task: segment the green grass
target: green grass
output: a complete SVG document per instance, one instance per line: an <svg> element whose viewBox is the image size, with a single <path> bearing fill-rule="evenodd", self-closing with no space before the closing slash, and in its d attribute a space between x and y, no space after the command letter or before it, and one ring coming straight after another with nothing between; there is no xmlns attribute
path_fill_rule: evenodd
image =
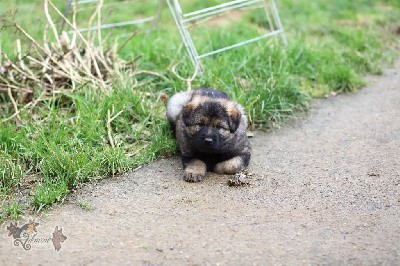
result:
<svg viewBox="0 0 400 266"><path fill-rule="evenodd" d="M160 93L172 94L186 88L186 83L175 77L170 70L172 64L179 62L178 71L183 76L192 76L193 70L184 49L178 54L181 40L167 8L163 14L160 26L154 31L146 32L150 25L139 26L140 34L131 40L120 53L121 57L128 59L141 55L140 68L160 72L166 79L142 76L152 82L132 90L132 84L115 83L112 93L106 95L89 86L80 89L71 94L66 92L60 97L41 102L30 112L21 112L21 119L27 122L17 125L12 121L0 125L0 199L2 211L0 219L16 218L27 209L39 210L63 199L81 183L122 173L163 156L170 156L175 152L176 146L165 118L165 104L159 97ZM383 0L335 1L283 0L277 2L289 42L289 48L283 49L278 40L261 41L208 58L203 61L206 72L194 80L192 86L211 86L225 91L244 106L254 127L269 128L300 111L306 111L312 97L322 97L331 92L354 92L364 84L363 78L367 73L380 74L384 66L394 58L399 48L398 35L393 33L399 25L400 5L396 0ZM193 30L193 37L201 53L256 36L265 24L261 10L251 10L243 13L239 20L216 27L206 23ZM40 1L20 0L1 0L0 12L19 9L15 20L38 39L42 39L44 18ZM132 19L132 9L138 17L152 15L156 1L140 1L133 8L110 9L109 22ZM0 39L3 51L14 57L15 39L21 38L26 48L30 44L11 27L0 30ZM14 113L6 94L0 93L0 120ZM111 124L115 148L110 146L107 131L107 111L114 115L124 110ZM188 11L207 6L202 1L189 1L183 8ZM120 34L137 28L128 27L112 31L110 41ZM28 200L25 204L19 203L21 192ZM206 1L208 7L223 1ZM88 11L83 11L80 21L84 22ZM35 10L31 16L22 15L30 10ZM54 1L61 7L66 1Z"/></svg>
<svg viewBox="0 0 400 266"><path fill-rule="evenodd" d="M19 219L23 212L24 211L23 206L14 201L12 201L7 204L7 205L3 207L1 211L0 222L2 222L6 219L4 218L8 218L15 221Z"/></svg>

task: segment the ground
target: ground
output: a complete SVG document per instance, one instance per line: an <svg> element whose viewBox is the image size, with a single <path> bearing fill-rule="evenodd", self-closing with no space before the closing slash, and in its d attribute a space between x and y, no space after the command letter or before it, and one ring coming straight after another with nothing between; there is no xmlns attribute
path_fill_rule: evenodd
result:
<svg viewBox="0 0 400 266"><path fill-rule="evenodd" d="M340 264L373 265L377 264L396 265L400 260L400 74L400 62L382 76L369 78L368 86L355 94L348 94L317 101L308 115L272 132L256 132L251 140L253 155L249 171L253 173L250 186L234 187L227 186L228 176L209 174L202 183L187 183L182 180L182 169L178 158L162 159L124 176L115 177L87 185L79 189L63 204L32 218L37 222L37 237L50 236L56 226L63 229L62 233L67 237L57 252L52 245L39 249L34 244L29 252L13 245L12 237L7 235L6 224L0 231L0 265L31 263L45 265L59 262L71 264L164 264L169 265L192 264L236 264Z"/></svg>

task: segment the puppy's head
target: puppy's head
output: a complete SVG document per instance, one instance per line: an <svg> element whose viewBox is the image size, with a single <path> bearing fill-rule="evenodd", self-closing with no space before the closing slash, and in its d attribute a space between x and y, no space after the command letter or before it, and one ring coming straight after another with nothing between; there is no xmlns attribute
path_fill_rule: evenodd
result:
<svg viewBox="0 0 400 266"><path fill-rule="evenodd" d="M236 132L239 126L241 119L241 112L233 102L225 99L213 100L202 97L195 97L182 108L182 119L185 126L185 132L192 146L201 152L212 153L222 153L231 146Z"/></svg>

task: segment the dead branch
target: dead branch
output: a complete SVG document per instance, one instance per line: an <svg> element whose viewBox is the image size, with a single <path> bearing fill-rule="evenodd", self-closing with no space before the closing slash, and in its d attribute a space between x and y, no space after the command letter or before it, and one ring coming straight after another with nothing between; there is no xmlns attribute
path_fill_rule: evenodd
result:
<svg viewBox="0 0 400 266"><path fill-rule="evenodd" d="M101 15L103 0L99 2L95 12L90 19L90 24L97 18L97 32L90 38L85 38L78 30L76 20L76 5L72 5L72 22L53 4L52 0L45 0L43 12L47 22L44 26L43 39L39 41L33 37L13 19L9 18L7 25L13 27L23 35L28 42L29 53L24 53L22 40L17 40L16 47L16 59L5 54L0 45L0 93L7 93L14 111L11 115L0 122L3 123L15 118L17 123L21 121L20 113L29 109L33 113L33 107L39 103L47 100L60 98L66 91L70 93L87 85L99 90L103 93L110 93L111 84L118 79L125 84L130 84L132 80L137 81L131 89L153 82L154 78L146 79L140 83L136 80L138 75L144 75L153 76L168 80L164 75L150 70L136 70L136 63L140 56L128 61L119 58L118 53L138 32L134 32L120 47L116 41L111 46L106 42L108 37L103 39L101 35ZM64 32L58 33L54 21L50 14L54 10L60 16L71 29L72 36ZM111 146L115 146L110 123L120 115L122 111L113 116L114 110L110 110L107 117L107 132ZM49 29L53 34L56 40L51 43L48 33ZM41 92L39 96L34 97L36 91ZM20 109L22 102L26 104Z"/></svg>
<svg viewBox="0 0 400 266"><path fill-rule="evenodd" d="M17 118L17 123L22 120L21 119L19 116L20 111L19 110L16 102L13 97L10 86L8 89L8 95L11 101L15 111L15 113L14 113Z"/></svg>

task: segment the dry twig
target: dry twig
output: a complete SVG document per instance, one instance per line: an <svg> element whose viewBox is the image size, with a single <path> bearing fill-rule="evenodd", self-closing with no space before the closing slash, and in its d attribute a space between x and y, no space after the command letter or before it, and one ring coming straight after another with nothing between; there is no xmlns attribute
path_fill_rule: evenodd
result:
<svg viewBox="0 0 400 266"><path fill-rule="evenodd" d="M32 51L24 54L20 40L17 39L16 60L14 61L0 50L0 93L7 93L14 108L13 114L0 121L4 123L12 119L19 121L21 112L32 108L41 101L57 97L66 92L70 92L89 84L96 89L100 88L102 92L109 94L113 81L118 80L130 83L132 79L137 81L136 76L143 75L157 76L166 80L168 79L159 73L147 70L135 70L135 63L141 56L137 57L128 62L118 57L118 52L135 36L136 32L124 43L119 48L117 44L105 47L107 38L102 38L100 29L101 23L101 11L103 4L103 0L99 1L96 11L90 18L89 25L97 18L97 29L89 38L85 38L78 30L76 20L76 5L72 5L72 22L53 4L52 0L44 0L44 14L46 21L43 32L43 39L39 41L34 38L14 20L12 14L6 22L20 32L28 41ZM64 32L59 33L50 14L50 7L64 20L66 25L71 29L72 35L68 35ZM135 87L142 86L153 79L148 79L141 82L136 82ZM109 123L123 112L119 112L114 117L108 117ZM41 92L40 96L34 100L34 91ZM52 31L54 38L48 38L48 30ZM26 103L22 108L17 104ZM109 143L114 144L111 137ZM54 42L49 41L55 38Z"/></svg>
<svg viewBox="0 0 400 266"><path fill-rule="evenodd" d="M124 112L124 110L119 111L117 114L112 117L111 118L111 113L109 109L107 111L107 124L106 122L107 129L107 133L110 145L113 147L111 148L115 148L114 141L112 137L112 135L111 122Z"/></svg>
<svg viewBox="0 0 400 266"><path fill-rule="evenodd" d="M179 75L176 70L176 68L179 63L177 63L173 65L171 69L172 73L181 80L186 82L187 86L187 89L190 90L192 89L192 82L196 77L197 76L200 65L201 64L197 63L193 74L192 77L188 78L184 78Z"/></svg>
<svg viewBox="0 0 400 266"><path fill-rule="evenodd" d="M11 101L15 111L15 116L16 116L18 120L17 119L17 123L22 120L21 119L19 116L20 110L19 112L18 106L16 102L13 97L10 86L8 89L8 95Z"/></svg>
<svg viewBox="0 0 400 266"><path fill-rule="evenodd" d="M22 111L31 110L40 102L58 97L66 92L71 92L88 84L104 93L108 93L114 81L118 80L130 83L133 78L136 82L132 89L145 85L154 79L147 79L138 83L136 76L141 75L155 76L167 80L168 78L156 72L147 70L135 70L135 63L140 57L133 58L130 62L119 58L118 53L138 32L133 33L129 39L120 46L116 45L105 47L107 38L102 38L100 29L101 23L101 11L104 0L100 0L95 12L90 18L89 25L97 18L97 30L86 39L78 30L76 20L76 5L72 5L72 22L53 4L52 0L44 0L44 9L45 23L42 40L37 40L11 18L6 22L23 34L31 48L31 52L24 54L20 40L17 40L16 60L14 61L0 50L0 93L7 93L14 111L10 116L0 121L2 123L15 119L19 123ZM50 7L64 20L66 26L71 29L72 34L68 35L64 32L59 33L50 14ZM107 132L110 143L114 148L114 141L112 137L111 122L124 112L122 110L112 117L114 111L109 110L107 116ZM187 81L189 85L197 74L197 67L194 76ZM55 38L49 38L48 33L49 29L53 34ZM35 96L34 92L39 92L40 96ZM54 43L49 41L55 39ZM21 106L22 102L26 105Z"/></svg>

